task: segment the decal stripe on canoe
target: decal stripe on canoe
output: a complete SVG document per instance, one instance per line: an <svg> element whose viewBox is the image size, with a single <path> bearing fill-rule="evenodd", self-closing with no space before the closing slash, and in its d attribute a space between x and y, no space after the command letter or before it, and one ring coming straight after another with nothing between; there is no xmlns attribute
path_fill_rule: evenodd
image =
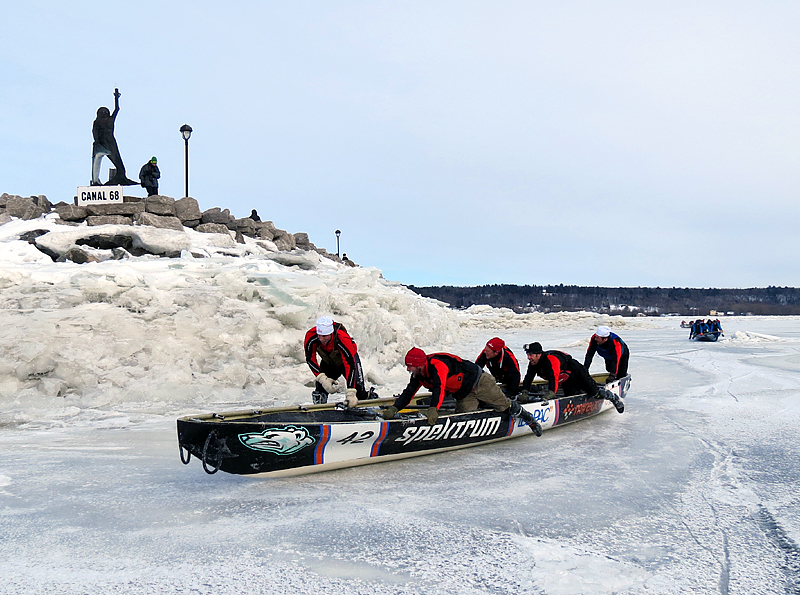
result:
<svg viewBox="0 0 800 595"><path fill-rule="evenodd" d="M506 437L511 436L516 426L517 421L513 416L509 415L509 424L508 429L506 435Z"/></svg>
<svg viewBox="0 0 800 595"><path fill-rule="evenodd" d="M324 451L327 444L330 439L331 433L331 429L330 425L321 425L320 438L317 446L315 450L315 459L314 464L324 464Z"/></svg>
<svg viewBox="0 0 800 595"><path fill-rule="evenodd" d="M388 422L381 422L381 429L379 435L373 444L372 449L371 447L370 457L374 457L378 456L379 449L382 443L388 434Z"/></svg>
<svg viewBox="0 0 800 595"><path fill-rule="evenodd" d="M554 406L554 417L553 424L551 425L555 426L559 423L560 411L560 402L557 398L554 401L555 408Z"/></svg>

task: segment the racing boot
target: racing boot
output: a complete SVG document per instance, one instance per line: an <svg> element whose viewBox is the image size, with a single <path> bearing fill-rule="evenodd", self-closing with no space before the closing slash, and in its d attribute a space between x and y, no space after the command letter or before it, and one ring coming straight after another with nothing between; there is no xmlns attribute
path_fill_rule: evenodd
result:
<svg viewBox="0 0 800 595"><path fill-rule="evenodd" d="M534 434L538 437L542 435L542 428L538 421L535 420L533 415L522 407L517 401L512 401L510 408L510 415L516 419L521 419L530 427Z"/></svg>
<svg viewBox="0 0 800 595"><path fill-rule="evenodd" d="M613 404L619 414L624 413L624 404L621 398L612 392L604 388L600 388L596 396L596 398L604 399L609 401Z"/></svg>

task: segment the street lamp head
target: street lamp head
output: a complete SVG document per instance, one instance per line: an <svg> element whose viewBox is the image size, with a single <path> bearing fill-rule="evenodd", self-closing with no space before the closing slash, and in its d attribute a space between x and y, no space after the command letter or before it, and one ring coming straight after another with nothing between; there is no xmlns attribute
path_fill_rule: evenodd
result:
<svg viewBox="0 0 800 595"><path fill-rule="evenodd" d="M338 239L339 235L340 237L341 231L337 229L335 232L335 234L337 237Z"/></svg>
<svg viewBox="0 0 800 595"><path fill-rule="evenodd" d="M184 124L180 129L181 134L184 140L188 141L190 137L192 132L192 128L188 124Z"/></svg>

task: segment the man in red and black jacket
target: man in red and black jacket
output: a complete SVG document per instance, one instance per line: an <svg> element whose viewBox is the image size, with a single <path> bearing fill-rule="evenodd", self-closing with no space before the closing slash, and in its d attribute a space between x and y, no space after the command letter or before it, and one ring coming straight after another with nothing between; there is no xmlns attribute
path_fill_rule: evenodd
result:
<svg viewBox="0 0 800 595"><path fill-rule="evenodd" d="M480 367L488 366L490 372L497 382L503 385L503 392L512 399L518 394L521 374L518 362L512 351L506 345L502 339L496 337L489 340L484 349L478 357L475 363Z"/></svg>
<svg viewBox="0 0 800 595"><path fill-rule="evenodd" d="M541 435L541 427L530 412L521 407L516 401L510 401L502 392L491 375L484 372L477 364L448 353L435 353L427 356L424 351L415 347L408 352L405 358L405 363L411 375L410 383L396 399L394 405L384 412L384 419L392 419L397 415L398 411L406 407L422 386L431 390L431 401L426 413L430 425L436 424L439 416L439 409L442 405L446 395L450 395L456 399L455 413L465 413L477 410L482 403L501 413L509 409L512 416L523 419L531 428L537 436Z"/></svg>
<svg viewBox="0 0 800 595"><path fill-rule="evenodd" d="M585 367L566 353L554 350L544 352L540 343L536 342L524 346L529 362L525 377L522 383L522 391L529 391L534 378L537 374L548 382L548 393L544 396L548 400L556 397L556 392L560 390L567 396L583 393L596 398L606 399L612 402L619 413L624 412L624 404L618 396L604 388L599 386L589 374Z"/></svg>
<svg viewBox="0 0 800 595"><path fill-rule="evenodd" d="M369 398L364 383L364 377L356 344L341 323L337 323L329 316L322 316L317 321L316 327L310 329L305 336L304 347L307 364L316 378L316 387L313 396L314 403L326 403L329 393L336 392L339 388L338 378L344 377L346 384L349 404L355 398L360 400Z"/></svg>

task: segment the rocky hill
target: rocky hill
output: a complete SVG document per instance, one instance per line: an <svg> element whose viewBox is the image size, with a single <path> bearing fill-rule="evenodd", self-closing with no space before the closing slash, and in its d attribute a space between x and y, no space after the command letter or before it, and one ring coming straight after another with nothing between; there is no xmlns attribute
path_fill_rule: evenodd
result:
<svg viewBox="0 0 800 595"><path fill-rule="evenodd" d="M344 261L337 256L315 246L304 232L291 233L275 226L272 221L261 221L250 218L236 218L226 209L215 207L201 212L197 201L192 196L179 199L158 195L144 198L125 196L122 203L80 206L63 202L53 204L43 195L25 197L3 193L0 197L0 224L8 223L14 217L30 221L51 213L57 214L56 222L68 226L83 227L83 232L73 235L76 243L57 253L40 238L47 230L33 230L24 238L57 261L69 260L80 263L99 260L99 255L88 253L84 246L111 251L110 258L122 258L126 255L157 254L161 256L177 256L169 252L153 252L152 247L136 240L137 234L134 229L139 226L178 230L189 228L202 233L222 234L229 236L233 233L236 241L243 244L245 236L258 240L266 250L290 251L296 248L315 251L326 258L353 266L352 261ZM116 228L112 234L105 230L93 230L89 228L105 225L132 226L130 232Z"/></svg>

